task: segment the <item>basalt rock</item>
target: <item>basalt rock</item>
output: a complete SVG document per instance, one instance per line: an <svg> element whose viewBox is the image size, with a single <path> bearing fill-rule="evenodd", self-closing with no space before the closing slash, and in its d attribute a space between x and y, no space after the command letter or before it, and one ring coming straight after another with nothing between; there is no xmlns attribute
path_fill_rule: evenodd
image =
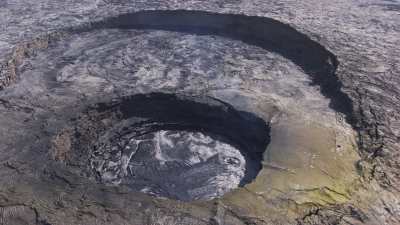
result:
<svg viewBox="0 0 400 225"><path fill-rule="evenodd" d="M0 4L0 78L0 224L317 224L398 224L400 219L399 190L399 101L399 31L398 2L394 1L267 1L144 1L41 1L9 0Z"/></svg>

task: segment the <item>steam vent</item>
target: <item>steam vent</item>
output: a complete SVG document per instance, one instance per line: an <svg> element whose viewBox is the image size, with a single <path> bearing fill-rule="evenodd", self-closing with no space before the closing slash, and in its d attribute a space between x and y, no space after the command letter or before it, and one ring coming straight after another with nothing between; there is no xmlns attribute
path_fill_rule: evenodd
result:
<svg viewBox="0 0 400 225"><path fill-rule="evenodd" d="M400 225L400 2L396 0L302 0L217 0L205 1L183 0L82 0L0 0L0 225L354 225Z"/></svg>

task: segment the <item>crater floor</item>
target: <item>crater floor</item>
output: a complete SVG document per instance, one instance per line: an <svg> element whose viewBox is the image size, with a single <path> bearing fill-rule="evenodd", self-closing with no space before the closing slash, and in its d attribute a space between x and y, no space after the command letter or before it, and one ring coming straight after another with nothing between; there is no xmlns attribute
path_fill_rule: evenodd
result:
<svg viewBox="0 0 400 225"><path fill-rule="evenodd" d="M117 149L111 149L102 154L97 155L92 158L91 163L93 169L101 175L101 181L107 184L120 185L127 185L135 190L159 197L164 197L186 201L202 199L207 200L219 197L231 190L238 187L246 171L246 163L252 163L246 160L239 150L230 145L215 140L201 133L170 131L161 130L150 135L146 135L142 138L132 138L120 153L116 153ZM250 171L256 173L259 171Z"/></svg>

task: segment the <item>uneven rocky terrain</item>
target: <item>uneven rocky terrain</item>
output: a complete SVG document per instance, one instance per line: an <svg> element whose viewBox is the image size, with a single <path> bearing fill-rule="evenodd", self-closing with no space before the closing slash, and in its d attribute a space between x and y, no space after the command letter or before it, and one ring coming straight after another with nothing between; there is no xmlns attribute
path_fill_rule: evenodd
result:
<svg viewBox="0 0 400 225"><path fill-rule="evenodd" d="M0 0L0 220L0 224L68 225L75 224L316 224L400 224L400 218L400 143L400 62L400 2L392 0L283 1L239 0L185 1L84 0L48 1Z"/></svg>

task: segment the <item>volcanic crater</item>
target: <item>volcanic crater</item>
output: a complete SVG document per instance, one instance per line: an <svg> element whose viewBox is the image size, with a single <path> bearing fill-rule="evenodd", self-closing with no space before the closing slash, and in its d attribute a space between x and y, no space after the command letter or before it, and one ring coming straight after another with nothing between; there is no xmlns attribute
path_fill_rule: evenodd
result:
<svg viewBox="0 0 400 225"><path fill-rule="evenodd" d="M10 136L22 129L35 130L34 135L28 135L18 144L21 151L8 153L31 161L31 168L54 176L53 172L62 169L81 182L92 182L99 186L126 187L130 193L143 192L154 198L164 198L188 202L203 201L209 204L216 197L226 205L250 210L258 217L264 217L275 199L290 198L300 204L313 202L321 205L346 202L358 175L355 165L358 160L356 134L351 125L351 102L340 90L341 85L334 74L338 65L336 57L322 46L285 24L267 18L178 10L173 11L144 11L122 15L64 31L60 38L39 51L27 50L31 55L20 60L15 73L19 75L17 81L0 92L0 97L12 105L17 102L32 110L3 114L2 122L9 120L25 121L15 124L9 131ZM41 163L45 156L54 162L47 164Z"/></svg>

